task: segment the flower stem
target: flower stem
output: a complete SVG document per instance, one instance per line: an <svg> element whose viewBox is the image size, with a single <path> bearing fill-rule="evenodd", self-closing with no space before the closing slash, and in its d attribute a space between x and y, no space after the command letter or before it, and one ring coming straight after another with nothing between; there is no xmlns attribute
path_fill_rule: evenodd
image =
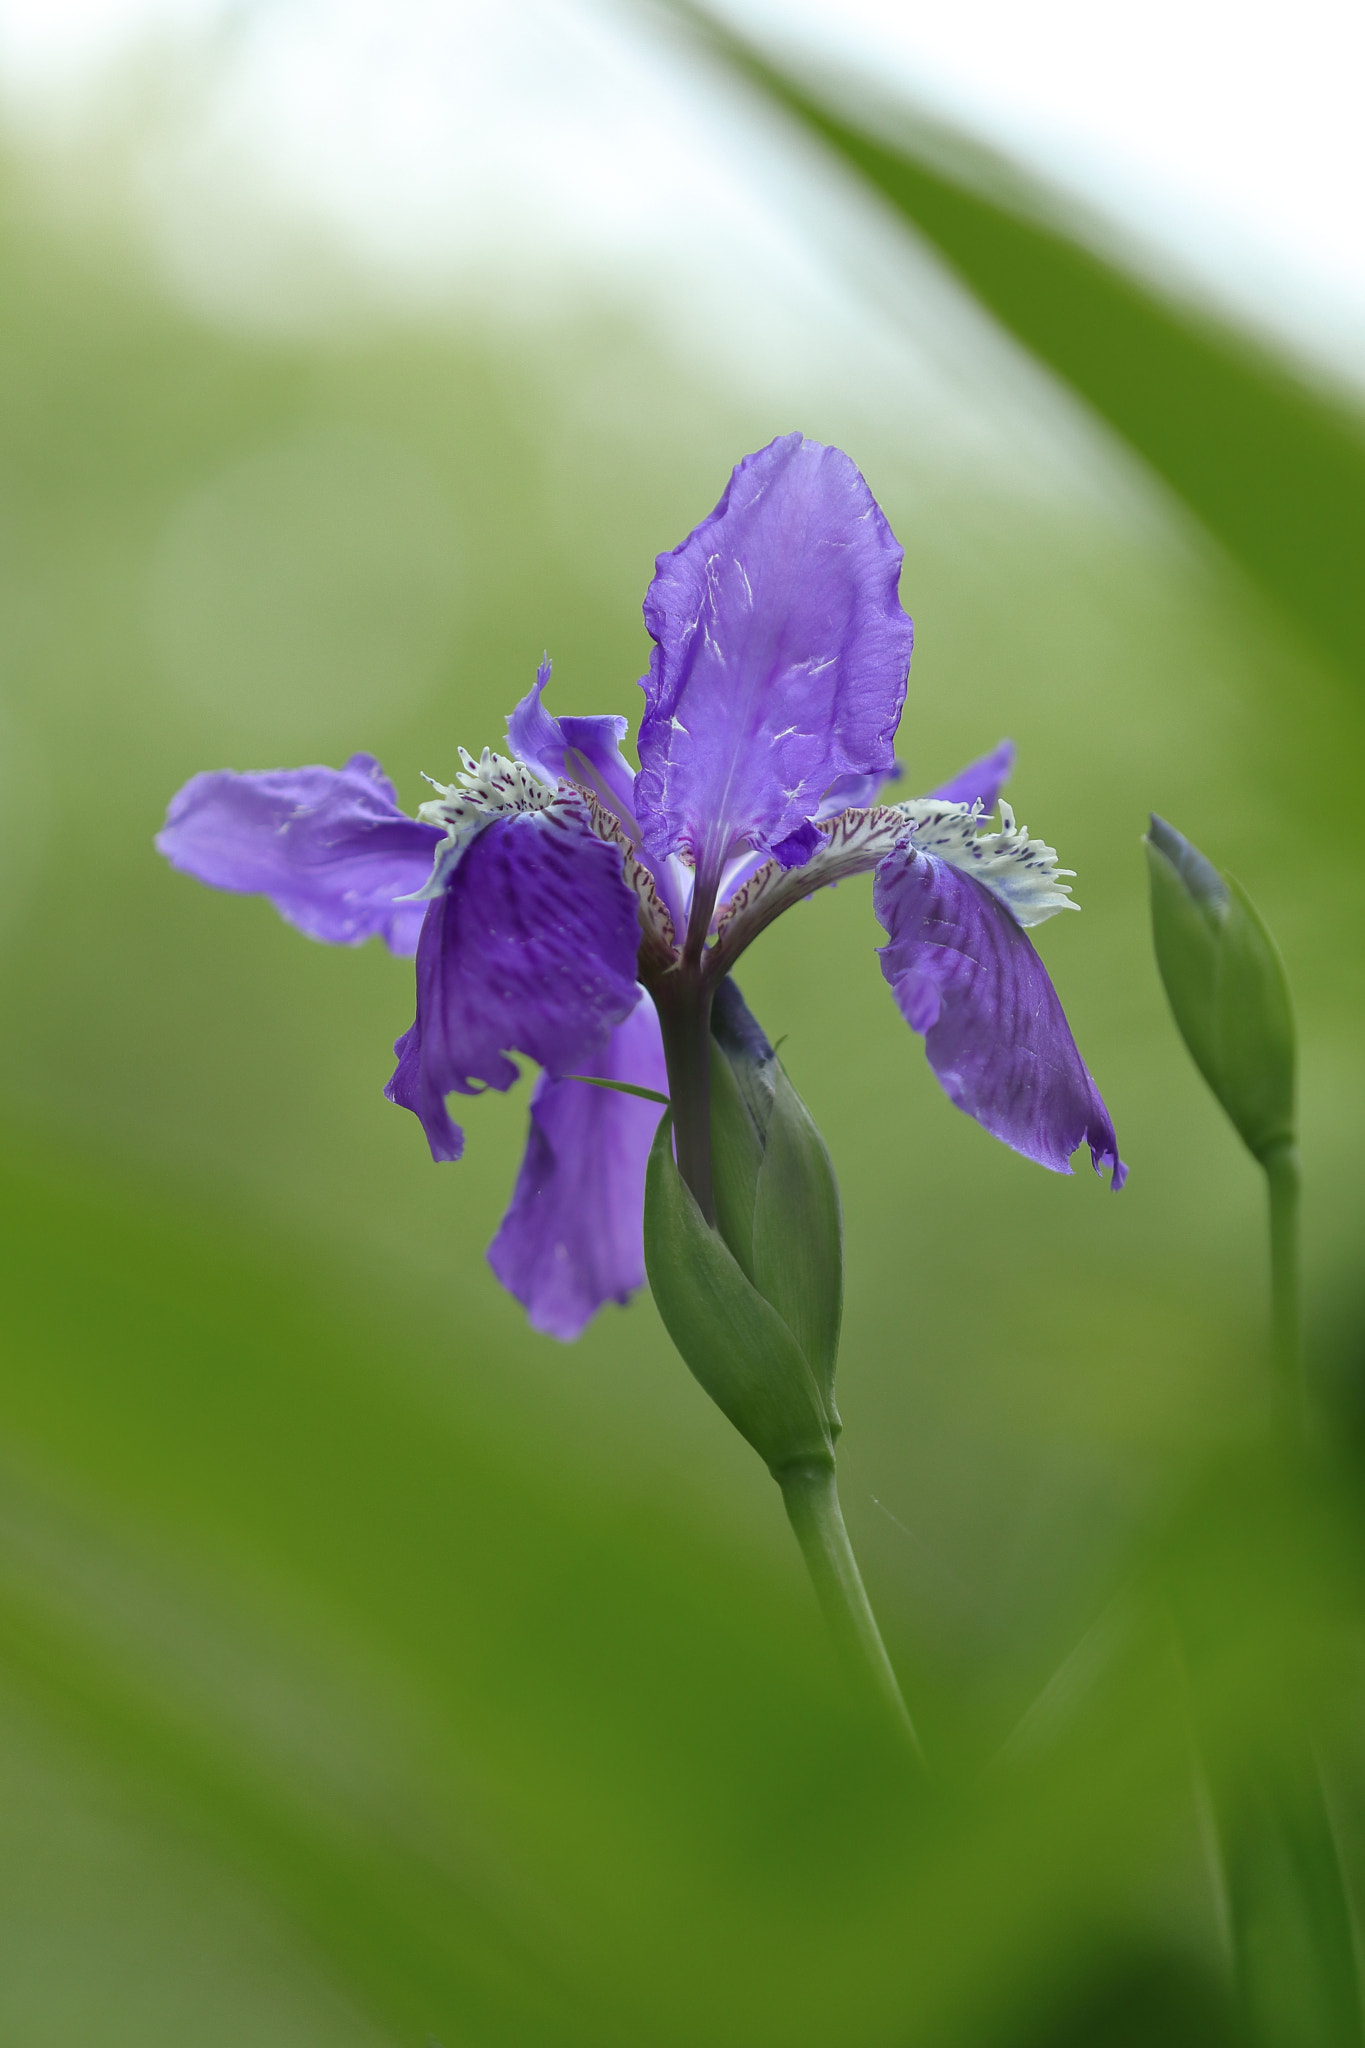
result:
<svg viewBox="0 0 1365 2048"><path fill-rule="evenodd" d="M1298 1147L1290 1142L1265 1154L1262 1163L1268 1180L1272 1311L1273 1405L1276 1434L1287 1446L1301 1442L1306 1418L1302 1349L1299 1212L1302 1175Z"/></svg>
<svg viewBox="0 0 1365 2048"><path fill-rule="evenodd" d="M861 1695L871 1701L922 1764L923 1754L870 1605L842 1516L833 1460L796 1462L777 1473L789 1519L800 1546L820 1605L846 1669Z"/></svg>

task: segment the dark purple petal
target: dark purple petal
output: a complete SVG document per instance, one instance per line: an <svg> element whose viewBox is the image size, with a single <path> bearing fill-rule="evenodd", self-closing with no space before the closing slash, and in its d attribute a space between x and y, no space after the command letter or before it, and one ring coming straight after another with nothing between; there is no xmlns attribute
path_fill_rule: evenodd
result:
<svg viewBox="0 0 1365 2048"><path fill-rule="evenodd" d="M1047 972L1025 933L993 895L973 879L936 858L905 848L888 855L875 872L874 908L890 939L879 951L883 971L907 1023L924 1037L929 1062L950 1099L1006 1144L1055 1172L1070 1172L1069 1158L1082 1142L1088 1143L1095 1169L1108 1162L1116 1191L1126 1176L1108 1113L1079 1054Z"/></svg>
<svg viewBox="0 0 1365 2048"><path fill-rule="evenodd" d="M578 1070L601 1051L611 1030L637 1003L636 957L639 934L635 898L621 877L621 852L550 811L501 818L472 840L442 895L429 903L417 953L417 1015L412 1028L394 1045L399 1064L385 1091L388 1098L419 1116L435 1160L458 1159L464 1140L445 1109L446 1094L508 1089L519 1076L508 1052L524 1052L554 1074Z"/></svg>
<svg viewBox="0 0 1365 2048"><path fill-rule="evenodd" d="M538 669L535 685L507 719L508 744L514 756L551 784L565 778L597 787L597 792L627 817L633 819L634 772L619 749L627 730L627 719L616 715L553 718L541 701L552 670L547 659Z"/></svg>
<svg viewBox="0 0 1365 2048"><path fill-rule="evenodd" d="M773 847L772 852L781 867L788 869L805 865L816 850L826 844L824 837L812 823L804 823Z"/></svg>
<svg viewBox="0 0 1365 2048"><path fill-rule="evenodd" d="M886 774L893 765L892 740L903 704L913 635L897 594L902 552L859 472L844 453L792 434L740 462L716 510L677 550L659 557L643 613L653 641L634 801L647 849L656 859L683 850L696 859L699 893L713 890L726 858L744 848L770 850L815 816L826 792L839 777Z"/></svg>
<svg viewBox="0 0 1365 2048"><path fill-rule="evenodd" d="M888 770L873 774L838 777L826 792L816 813L817 820L827 820L851 808L864 809L878 802L884 788L901 780L905 772L903 764L895 759Z"/></svg>
<svg viewBox="0 0 1365 2048"><path fill-rule="evenodd" d="M426 882L442 832L408 817L398 808L392 785L372 755L353 755L342 770L318 767L250 773L221 771L197 774L175 795L155 845L173 866L218 889L265 895L284 918L311 937L352 946L378 934L397 955L416 951L425 905L398 902Z"/></svg>
<svg viewBox="0 0 1365 2048"><path fill-rule="evenodd" d="M622 1303L644 1283L643 1220L645 1169L660 1113L658 1104L542 1073L533 1092L527 1148L509 1208L487 1255L498 1279L523 1305L534 1328L565 1341L572 1340L606 1301ZM636 1009L613 1030L604 1048L582 1071L666 1093L666 1072L658 1020L651 1000L643 994Z"/></svg>
<svg viewBox="0 0 1365 2048"><path fill-rule="evenodd" d="M1014 763L1016 750L1012 741L1005 739L993 751L972 762L949 781L929 793L933 799L969 805L979 801L984 811L993 810Z"/></svg>

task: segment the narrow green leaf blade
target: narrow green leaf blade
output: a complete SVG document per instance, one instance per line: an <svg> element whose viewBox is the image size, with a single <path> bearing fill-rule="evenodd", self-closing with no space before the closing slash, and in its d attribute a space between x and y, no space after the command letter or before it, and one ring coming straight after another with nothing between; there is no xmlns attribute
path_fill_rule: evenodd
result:
<svg viewBox="0 0 1365 2048"><path fill-rule="evenodd" d="M566 1080L580 1082L586 1085L597 1087L651 1101L666 1107L670 1106L669 1097L659 1092L646 1087L597 1076L572 1074L561 1077Z"/></svg>

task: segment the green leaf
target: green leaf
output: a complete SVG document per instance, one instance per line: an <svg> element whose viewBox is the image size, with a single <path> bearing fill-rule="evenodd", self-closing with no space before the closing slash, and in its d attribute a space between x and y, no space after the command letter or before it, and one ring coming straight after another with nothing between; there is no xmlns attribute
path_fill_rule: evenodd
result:
<svg viewBox="0 0 1365 2048"><path fill-rule="evenodd" d="M1336 2048L1360 2048L1362 2033L1360 1986L1352 1939L1351 1913L1329 1807L1310 1742L1289 1744L1245 1781L1222 1789L1224 1856L1231 1909L1239 1935L1235 1959L1238 1992L1247 2042L1272 2048L1281 2043L1320 2042Z"/></svg>
<svg viewBox="0 0 1365 2048"><path fill-rule="evenodd" d="M749 1281L718 1231L709 1228L677 1169L672 1150L671 1114L660 1119L647 1170L645 1214L645 1264L656 1304L673 1343L700 1384L776 1475L793 1462L832 1459L831 1428L816 1380L798 1342L777 1311Z"/></svg>
<svg viewBox="0 0 1365 2048"><path fill-rule="evenodd" d="M843 1300L843 1242L841 1202L832 1162L821 1134L779 1062L774 1060L775 1096L757 1188L753 1227L754 1283L795 1335L814 1373L836 1434L840 1425L833 1397Z"/></svg>
<svg viewBox="0 0 1365 2048"><path fill-rule="evenodd" d="M842 1213L834 1167L821 1135L734 982L728 977L717 994L712 1021L711 1119L713 1178L719 1232L746 1277L775 1308L799 1343L819 1387L834 1434L841 1428L833 1394L843 1293Z"/></svg>
<svg viewBox="0 0 1365 2048"><path fill-rule="evenodd" d="M575 1081L657 1103L665 1107L669 1107L669 1097L659 1092L646 1087L597 1076L572 1074L561 1077L566 1080Z"/></svg>
<svg viewBox="0 0 1365 2048"><path fill-rule="evenodd" d="M1150 871L1153 932L1157 960L1174 1017L1194 1061L1251 1152L1259 1161L1294 1142L1295 1038L1291 998L1283 964L1273 939L1241 885L1226 877L1173 828L1154 815L1146 844Z"/></svg>
<svg viewBox="0 0 1365 2048"><path fill-rule="evenodd" d="M759 1179L764 1157L763 1129L756 1120L734 1064L713 1035L711 1043L711 1098L710 1115L713 1185L718 1230L748 1280L754 1283L754 1221Z"/></svg>
<svg viewBox="0 0 1365 2048"><path fill-rule="evenodd" d="M1071 228L1077 210L995 153L865 93L842 92L842 111L832 108L827 80L804 86L698 7L672 0L673 11L700 26L709 43L872 186L919 234L925 235L994 316L1125 438L1283 608L1358 679L1365 679L1365 609L1358 601L1358 551L1351 538L1365 528L1365 436L1359 411L1311 389L1271 354L1213 318L1169 298L1086 244Z"/></svg>

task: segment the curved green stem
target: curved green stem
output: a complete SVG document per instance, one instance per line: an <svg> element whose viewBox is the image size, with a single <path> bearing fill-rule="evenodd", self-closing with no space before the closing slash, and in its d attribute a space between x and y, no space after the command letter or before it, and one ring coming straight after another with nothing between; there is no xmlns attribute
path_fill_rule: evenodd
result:
<svg viewBox="0 0 1365 2048"><path fill-rule="evenodd" d="M796 1463L776 1473L788 1515L811 1576L819 1603L848 1673L861 1694L870 1700L923 1764L923 1754L867 1596L842 1515L833 1460Z"/></svg>
<svg viewBox="0 0 1365 2048"><path fill-rule="evenodd" d="M1285 1443L1294 1444L1302 1439L1305 1417L1305 1395L1303 1370L1299 1216L1302 1175L1298 1148L1292 1142L1267 1153L1262 1162L1267 1178L1269 1201L1274 1388L1273 1397L1276 1432Z"/></svg>

